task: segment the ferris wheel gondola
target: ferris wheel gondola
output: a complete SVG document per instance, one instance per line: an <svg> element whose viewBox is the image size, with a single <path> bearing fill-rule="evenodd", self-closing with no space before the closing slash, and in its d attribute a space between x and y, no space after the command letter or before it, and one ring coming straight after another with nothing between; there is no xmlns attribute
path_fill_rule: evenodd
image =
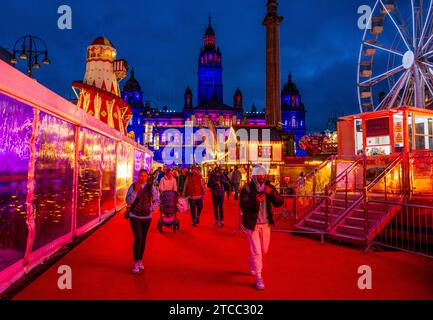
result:
<svg viewBox="0 0 433 320"><path fill-rule="evenodd" d="M420 108L433 109L433 0L426 1L420 0L376 0L369 21L369 27L365 30L360 48L358 66L358 91L359 105L361 112L366 112L402 106L414 106Z"/></svg>

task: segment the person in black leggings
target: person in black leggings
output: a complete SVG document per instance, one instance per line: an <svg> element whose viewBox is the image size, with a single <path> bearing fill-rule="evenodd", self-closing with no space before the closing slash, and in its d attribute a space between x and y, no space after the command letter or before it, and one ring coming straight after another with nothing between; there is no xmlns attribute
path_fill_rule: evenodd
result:
<svg viewBox="0 0 433 320"><path fill-rule="evenodd" d="M137 274L144 269L142 262L148 232L151 222L152 214L157 208L159 204L159 194L157 190L149 179L149 175L147 171L143 169L138 173L138 181L132 184L129 189L126 198L126 202L128 206L126 218L129 219L134 238L133 253L134 256L133 273Z"/></svg>
<svg viewBox="0 0 433 320"><path fill-rule="evenodd" d="M214 209L215 222L215 226L224 227L224 216L223 207L225 194L227 186L228 188L229 183L225 177L222 173L220 168L218 166L208 180L208 188L210 188L212 192L212 196Z"/></svg>

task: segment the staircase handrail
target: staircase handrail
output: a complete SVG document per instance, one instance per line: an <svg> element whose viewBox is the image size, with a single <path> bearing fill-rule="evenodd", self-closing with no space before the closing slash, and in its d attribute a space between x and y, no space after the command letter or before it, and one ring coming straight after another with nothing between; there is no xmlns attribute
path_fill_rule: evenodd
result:
<svg viewBox="0 0 433 320"><path fill-rule="evenodd" d="M323 168L327 166L328 164L337 159L337 156L333 155L332 155L321 163L320 165L315 168L304 177L304 181L313 177L318 172ZM299 182L295 182L293 185L293 186L295 189L301 186Z"/></svg>
<svg viewBox="0 0 433 320"><path fill-rule="evenodd" d="M363 202L368 203L368 192L380 181L400 163L403 159L403 154L399 154L384 170L381 174L377 177L364 189L364 193L350 206L343 212L339 216L332 224L329 229L331 229L338 225L341 221L345 219L353 210ZM340 176L343 175L344 176L351 171L356 167L358 161L363 161L363 159L360 159L352 165L348 173L346 169Z"/></svg>
<svg viewBox="0 0 433 320"><path fill-rule="evenodd" d="M330 182L326 188L328 192L332 189L341 181L345 178L347 174L351 173L358 165L359 163L363 161L363 159L361 158L359 159L358 159L354 162L348 167L344 170L335 178Z"/></svg>
<svg viewBox="0 0 433 320"><path fill-rule="evenodd" d="M380 175L379 175L365 187L363 196L364 200L365 209L365 237L368 242L372 231L370 230L370 226L368 210L368 205L370 201L369 193L381 180L387 177L387 175L391 173L393 169L397 167L403 160L403 153L400 153L383 171ZM399 195L400 199L404 198L404 192L403 187ZM385 219L387 215L385 215L375 224L378 225ZM387 202L387 194L385 188L385 202ZM372 227L375 228L375 226Z"/></svg>
<svg viewBox="0 0 433 320"><path fill-rule="evenodd" d="M376 178L365 187L366 194L375 186L391 171L403 160L403 155L404 154L400 153L393 162L386 167Z"/></svg>
<svg viewBox="0 0 433 320"><path fill-rule="evenodd" d="M329 230L335 227L343 220L358 206L364 201L364 195L361 195L356 201L343 212L339 215L339 216L332 224L328 229Z"/></svg>

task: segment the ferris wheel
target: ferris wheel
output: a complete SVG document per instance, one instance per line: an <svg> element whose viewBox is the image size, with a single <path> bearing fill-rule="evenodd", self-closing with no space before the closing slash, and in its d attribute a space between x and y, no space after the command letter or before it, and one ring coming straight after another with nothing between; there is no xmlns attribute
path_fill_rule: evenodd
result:
<svg viewBox="0 0 433 320"><path fill-rule="evenodd" d="M360 110L364 112L387 109L400 106L415 106L421 108L433 109L433 0L378 0L372 8L369 27L365 30L361 44L358 65L358 94Z"/></svg>

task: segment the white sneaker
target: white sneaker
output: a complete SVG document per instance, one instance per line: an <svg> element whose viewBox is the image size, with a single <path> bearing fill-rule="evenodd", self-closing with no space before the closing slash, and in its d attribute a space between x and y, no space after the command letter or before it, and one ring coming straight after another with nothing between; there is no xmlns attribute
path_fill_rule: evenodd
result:
<svg viewBox="0 0 433 320"><path fill-rule="evenodd" d="M258 277L256 280L256 289L259 290L264 290L265 288L264 282L262 278Z"/></svg>
<svg viewBox="0 0 433 320"><path fill-rule="evenodd" d="M136 261L133 266L132 272L133 274L137 274L140 273L140 268L138 263Z"/></svg>
<svg viewBox="0 0 433 320"><path fill-rule="evenodd" d="M138 261L138 266L140 270L144 270L144 265L143 267L142 261Z"/></svg>

